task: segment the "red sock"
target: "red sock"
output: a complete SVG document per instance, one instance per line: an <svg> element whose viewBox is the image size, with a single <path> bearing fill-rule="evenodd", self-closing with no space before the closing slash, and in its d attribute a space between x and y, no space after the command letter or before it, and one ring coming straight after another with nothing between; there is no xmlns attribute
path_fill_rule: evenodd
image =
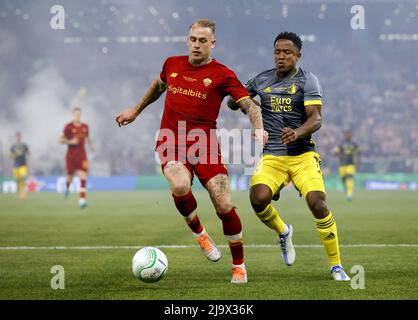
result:
<svg viewBox="0 0 418 320"><path fill-rule="evenodd" d="M241 241L234 242L228 241L232 257L232 263L235 265L240 265L244 263L244 257L243 242Z"/></svg>
<svg viewBox="0 0 418 320"><path fill-rule="evenodd" d="M79 194L80 198L85 198L86 196L86 180L81 180L80 183L80 192Z"/></svg>
<svg viewBox="0 0 418 320"><path fill-rule="evenodd" d="M199 217L196 214L195 216L191 221L187 221L187 223L189 227L194 233L198 234L202 232L203 230L203 226L201 225Z"/></svg>
<svg viewBox="0 0 418 320"><path fill-rule="evenodd" d="M221 214L217 213L217 214L222 221L223 228L224 234L228 240L233 261L233 264L238 265L242 264L244 261L244 255L242 237L242 226L239 217L236 212L234 207L230 211L225 214Z"/></svg>
<svg viewBox="0 0 418 320"><path fill-rule="evenodd" d="M189 193L183 196L177 196L173 194L172 194L176 207L182 216L187 217L195 211L197 207L197 203L195 198L192 192L190 190ZM189 227L195 233L199 233L203 231L203 228L197 215L192 219L193 220L187 222Z"/></svg>

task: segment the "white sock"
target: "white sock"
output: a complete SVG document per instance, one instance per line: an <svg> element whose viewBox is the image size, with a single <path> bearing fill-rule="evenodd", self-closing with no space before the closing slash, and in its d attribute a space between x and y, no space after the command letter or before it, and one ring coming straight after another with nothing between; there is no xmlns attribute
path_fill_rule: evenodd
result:
<svg viewBox="0 0 418 320"><path fill-rule="evenodd" d="M286 228L284 232L282 233L279 234L281 235L287 235L289 232L290 231L288 226L285 224L285 228Z"/></svg>
<svg viewBox="0 0 418 320"><path fill-rule="evenodd" d="M197 238L204 234L208 234L207 233L205 229L204 227L202 231L203 232L196 234L198 233L195 233L193 232L194 237Z"/></svg>

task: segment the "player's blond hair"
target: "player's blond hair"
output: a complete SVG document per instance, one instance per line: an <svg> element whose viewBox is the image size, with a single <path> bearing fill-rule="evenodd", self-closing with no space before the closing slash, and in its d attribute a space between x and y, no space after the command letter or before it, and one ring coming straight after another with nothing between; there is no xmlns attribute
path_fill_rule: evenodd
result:
<svg viewBox="0 0 418 320"><path fill-rule="evenodd" d="M216 26L216 25L215 21L206 19L198 19L190 26L189 30L194 26L205 27L210 28L213 34L215 34Z"/></svg>

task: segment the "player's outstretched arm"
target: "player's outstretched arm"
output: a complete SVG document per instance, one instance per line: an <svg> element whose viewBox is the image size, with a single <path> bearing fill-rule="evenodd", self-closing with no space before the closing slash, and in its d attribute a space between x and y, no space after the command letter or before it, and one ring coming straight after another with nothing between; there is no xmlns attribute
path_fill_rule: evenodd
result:
<svg viewBox="0 0 418 320"><path fill-rule="evenodd" d="M78 139L76 138L68 139L63 135L65 134L61 134L59 138L59 142L63 144L71 145L75 145L78 144Z"/></svg>
<svg viewBox="0 0 418 320"><path fill-rule="evenodd" d="M258 103L257 103L251 98L246 98L241 100L236 103L241 109L248 117L252 125L254 132L254 139L264 145L267 143L268 137L268 132L264 130L262 117L261 110Z"/></svg>
<svg viewBox="0 0 418 320"><path fill-rule="evenodd" d="M234 111L239 109L240 108L238 104L239 103L234 102L236 101L230 97L227 102L228 109L229 107L231 110L235 110Z"/></svg>
<svg viewBox="0 0 418 320"><path fill-rule="evenodd" d="M282 135L281 139L283 144L289 144L295 141L299 138L303 138L315 132L321 127L322 121L321 109L321 105L311 105L304 107L307 115L307 120L299 128L293 129L286 127L282 129Z"/></svg>
<svg viewBox="0 0 418 320"><path fill-rule="evenodd" d="M360 163L361 154L361 150L357 148L355 155L355 166L358 167L359 167Z"/></svg>
<svg viewBox="0 0 418 320"><path fill-rule="evenodd" d="M63 144L67 144L66 140L67 140L63 134L60 134L59 139L59 143Z"/></svg>
<svg viewBox="0 0 418 320"><path fill-rule="evenodd" d="M149 105L158 99L166 89L166 85L160 78L156 78L151 84L140 101L133 107L125 110L116 117L116 121L120 127L121 126L127 125L135 120L142 111Z"/></svg>
<svg viewBox="0 0 418 320"><path fill-rule="evenodd" d="M87 136L87 141L89 145L91 151L94 152L95 152L95 146L91 138L89 137L91 136Z"/></svg>

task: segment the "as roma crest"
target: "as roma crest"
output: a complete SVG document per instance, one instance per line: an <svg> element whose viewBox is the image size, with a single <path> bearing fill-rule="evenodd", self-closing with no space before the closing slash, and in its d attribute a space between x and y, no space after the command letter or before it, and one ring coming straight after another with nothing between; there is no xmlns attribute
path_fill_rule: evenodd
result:
<svg viewBox="0 0 418 320"><path fill-rule="evenodd" d="M213 81L209 78L205 78L203 81L204 84L207 88L212 82Z"/></svg>

